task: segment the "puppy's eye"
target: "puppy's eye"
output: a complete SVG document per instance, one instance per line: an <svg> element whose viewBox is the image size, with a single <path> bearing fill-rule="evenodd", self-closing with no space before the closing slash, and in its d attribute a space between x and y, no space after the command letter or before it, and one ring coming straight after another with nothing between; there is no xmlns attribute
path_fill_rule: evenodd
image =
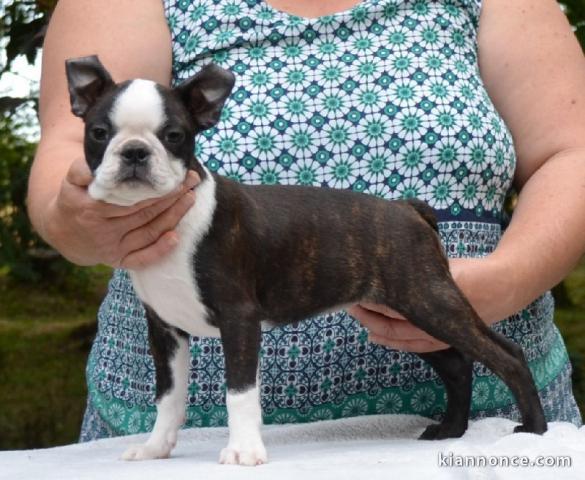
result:
<svg viewBox="0 0 585 480"><path fill-rule="evenodd" d="M184 141L185 136L183 132L179 130L173 130L175 129L171 130L168 130L165 134L165 140L167 143L174 144L178 144Z"/></svg>
<svg viewBox="0 0 585 480"><path fill-rule="evenodd" d="M108 136L108 131L106 128L102 127L93 127L90 131L91 136L95 141L100 142L106 141Z"/></svg>

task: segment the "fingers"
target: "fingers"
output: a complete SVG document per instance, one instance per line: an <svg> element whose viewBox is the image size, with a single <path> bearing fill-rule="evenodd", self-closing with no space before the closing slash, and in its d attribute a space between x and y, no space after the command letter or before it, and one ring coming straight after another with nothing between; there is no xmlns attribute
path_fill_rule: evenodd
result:
<svg viewBox="0 0 585 480"><path fill-rule="evenodd" d="M173 203L167 206L165 201L162 212L151 221L131 231L124 236L121 241L120 245L122 252L134 252L155 243L164 233L173 230L185 214L193 205L195 201L195 192L188 192L177 200L173 199ZM139 212L134 215L139 217L143 215ZM140 221L144 220L146 218L141 218Z"/></svg>
<svg viewBox="0 0 585 480"><path fill-rule="evenodd" d="M117 217L110 220L114 225L122 231L122 235L125 235L131 231L147 225L156 219L160 215L167 210L171 208L180 200L190 193L184 193L180 196L175 196L161 200L147 207L123 217Z"/></svg>
<svg viewBox="0 0 585 480"><path fill-rule="evenodd" d="M197 173L193 171L189 171L182 185L175 190L169 193L164 196L151 199L144 200L131 206L122 206L110 204L99 201L95 202L94 209L96 213L104 218L112 218L127 217L136 213L154 206L154 210L150 212L142 212L145 219L142 223L135 224L134 228L144 224L151 220L167 208L182 195L188 192L201 181ZM162 208L158 204L162 202L166 202L166 208Z"/></svg>
<svg viewBox="0 0 585 480"><path fill-rule="evenodd" d="M93 179L84 161L80 161L76 160L68 172L65 182L71 185L70 190L83 189L79 191L85 195L88 209L96 216L106 219L122 217L126 217L142 210L166 201L166 208L179 198L179 196L188 192L200 182L200 177L196 172L192 171L188 172L182 185L173 191L163 196L141 201L131 206L121 206L91 199L87 195L87 187ZM145 217L151 220L164 209L156 208L153 212L146 212ZM151 213L150 217L147 213Z"/></svg>
<svg viewBox="0 0 585 480"><path fill-rule="evenodd" d="M370 308L367 309L360 305L355 305L347 311L359 320L361 324L369 330L369 340L375 343L402 350L420 353L448 348L448 345L437 340L422 330L413 325L402 317L398 318L391 317L377 312ZM374 307L377 311L390 312L395 311L383 306L366 304L370 307Z"/></svg>
<svg viewBox="0 0 585 480"><path fill-rule="evenodd" d="M388 317L406 320L401 314L387 306L380 304L365 303L361 303L358 305L364 309L379 313Z"/></svg>
<svg viewBox="0 0 585 480"><path fill-rule="evenodd" d="M154 263L164 256L172 251L178 245L178 235L174 232L166 232L153 244L143 249L130 253L120 260L119 264L114 266L126 269L136 270L140 270Z"/></svg>
<svg viewBox="0 0 585 480"><path fill-rule="evenodd" d="M374 343L395 349L395 350L406 351L416 353L426 353L446 349L450 346L437 340L428 341L426 340L406 340L402 341L369 334L368 340Z"/></svg>
<svg viewBox="0 0 585 480"><path fill-rule="evenodd" d="M366 327L372 334L387 338L403 340L412 340L424 338L426 340L434 339L430 335L403 319L394 318L362 308L360 305L353 308L356 317L362 325Z"/></svg>

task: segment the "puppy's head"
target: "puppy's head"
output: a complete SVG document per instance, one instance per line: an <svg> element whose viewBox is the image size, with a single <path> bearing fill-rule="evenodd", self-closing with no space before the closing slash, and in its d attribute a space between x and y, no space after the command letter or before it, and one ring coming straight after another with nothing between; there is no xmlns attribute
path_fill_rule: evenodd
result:
<svg viewBox="0 0 585 480"><path fill-rule="evenodd" d="M175 88L168 88L147 80L131 80L117 85L95 55L67 60L66 69L72 112L85 121L85 137L84 142L85 156L94 178L88 189L89 195L96 199L120 205L130 205L145 199L159 197L172 191L180 185L189 169L202 170L194 156L194 134L213 126L218 122L222 108L234 85L234 77L232 73L212 64L205 67L195 75Z"/></svg>

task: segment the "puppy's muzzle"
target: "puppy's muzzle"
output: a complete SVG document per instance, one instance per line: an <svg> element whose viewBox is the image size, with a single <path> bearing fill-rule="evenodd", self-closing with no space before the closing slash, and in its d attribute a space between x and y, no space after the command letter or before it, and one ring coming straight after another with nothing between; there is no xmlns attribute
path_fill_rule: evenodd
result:
<svg viewBox="0 0 585 480"><path fill-rule="evenodd" d="M142 142L138 141L133 141L125 144L119 154L121 162L120 161L119 182L132 181L149 181L150 164L151 150L149 146Z"/></svg>

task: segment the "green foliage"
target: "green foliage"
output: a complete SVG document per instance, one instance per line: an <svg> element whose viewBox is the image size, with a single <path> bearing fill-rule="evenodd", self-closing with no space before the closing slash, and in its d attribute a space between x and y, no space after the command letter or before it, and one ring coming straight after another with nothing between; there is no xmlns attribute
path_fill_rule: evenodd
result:
<svg viewBox="0 0 585 480"><path fill-rule="evenodd" d="M85 272L68 263L46 244L33 230L27 214L26 205L27 184L36 146L21 136L17 117L6 115L0 115L0 271L5 273L13 280L26 283L40 282L63 285L71 281L70 275L74 275L77 282L83 282L86 276Z"/></svg>
<svg viewBox="0 0 585 480"><path fill-rule="evenodd" d="M9 71L13 60L20 55L24 55L29 63L33 64L41 47L52 7L56 6L56 1L8 0L0 12L0 38L6 39L6 63L0 71L0 75L6 71Z"/></svg>
<svg viewBox="0 0 585 480"><path fill-rule="evenodd" d="M88 331L93 334L96 329L83 318L63 317L62 323L46 328L41 325L32 325L31 321L20 323L21 329L2 329L0 341L0 449L40 448L77 442L85 404L86 393L84 371L88 351L87 342L79 338L79 332Z"/></svg>
<svg viewBox="0 0 585 480"><path fill-rule="evenodd" d="M8 0L0 5L0 48L4 48L4 55L0 55L0 61L5 55L5 65L0 64L0 76L11 71L13 61L19 56L25 56L29 64L33 64L41 47L51 11L56 2L50 0L37 2L30 0L24 0L18 1ZM35 109L37 105L37 99L33 97L20 98L20 97L5 96L0 98L0 115L6 114L13 115L18 107L25 103L34 103Z"/></svg>
<svg viewBox="0 0 585 480"><path fill-rule="evenodd" d="M3 96L0 100L0 273L5 273L14 281L27 283L36 282L61 286L72 283L83 284L87 281L87 274L85 270L77 268L67 262L55 251L47 245L42 240L33 230L27 215L26 200L28 178L36 147L27 137L27 129L37 121L33 114L26 114L37 102L35 98ZM14 59L23 54L29 63L33 63L41 46L50 13L56 2L55 0L37 0L9 1L0 5L0 47L5 47L5 64L0 67L0 75L10 71Z"/></svg>
<svg viewBox="0 0 585 480"><path fill-rule="evenodd" d="M565 281L566 287L571 304L577 307L585 310L585 258L583 258L580 266L575 269L567 278ZM584 326L584 335L581 337L585 346L585 322L583 322Z"/></svg>
<svg viewBox="0 0 585 480"><path fill-rule="evenodd" d="M585 418L585 324L583 320L585 316L585 310L581 309L560 309L556 311L556 323L566 343L573 370L572 377L572 382L573 392L583 417Z"/></svg>
<svg viewBox="0 0 585 480"><path fill-rule="evenodd" d="M585 0L563 0L560 2L563 6L566 14L569 21L574 28L576 37L577 37L583 49L585 50Z"/></svg>
<svg viewBox="0 0 585 480"><path fill-rule="evenodd" d="M572 379L574 392L582 413L585 418L585 297L585 257L581 263L566 279L564 283L567 297L572 307L568 308L557 308L555 315L556 322L566 343L573 368L573 374Z"/></svg>
<svg viewBox="0 0 585 480"><path fill-rule="evenodd" d="M33 158L35 146L15 134L16 126L9 116L0 117L0 262L0 266L6 269L17 277L29 277L34 278L31 265L26 259L28 252L40 246L40 241L31 230L25 207L28 174Z"/></svg>
<svg viewBox="0 0 585 480"><path fill-rule="evenodd" d="M0 449L39 448L77 442L87 394L84 373L86 360L95 332L97 307L103 295L111 270L105 267L87 269L90 280L87 287L65 290L48 285L32 285L22 286L9 281L0 275L0 380Z"/></svg>

